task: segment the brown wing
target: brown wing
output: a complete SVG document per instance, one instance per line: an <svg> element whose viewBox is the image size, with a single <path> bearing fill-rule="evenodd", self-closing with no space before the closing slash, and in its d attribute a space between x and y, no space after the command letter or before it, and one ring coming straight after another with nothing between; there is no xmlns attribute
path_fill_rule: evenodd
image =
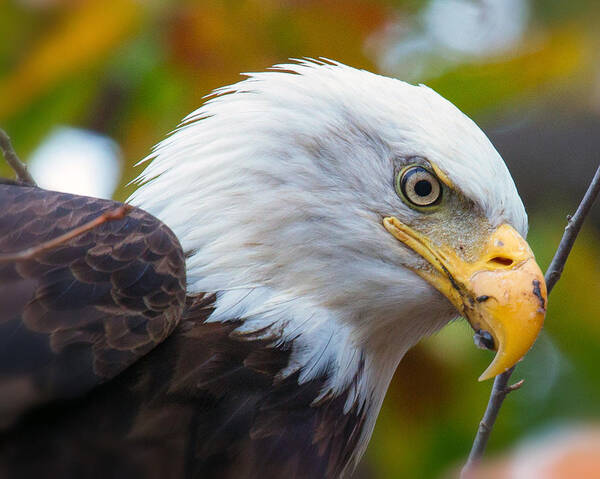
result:
<svg viewBox="0 0 600 479"><path fill-rule="evenodd" d="M364 424L364 411L357 406L344 411L346 394L325 398L318 404L312 404L327 379L327 373L300 385L297 374L277 381L277 373L289 363L290 347L273 347L270 340L244 339L231 334L240 322L207 323L214 296L190 298L182 321L166 340L126 371L82 398L40 409L0 436L0 477L40 478L45 477L80 478L132 477L147 479L270 479L338 478L352 457Z"/></svg>
<svg viewBox="0 0 600 479"><path fill-rule="evenodd" d="M163 223L142 210L134 209L125 218L105 223L59 246L29 259L15 262L0 262L0 430L10 425L22 413L33 406L53 400L75 397L118 374L165 339L179 322L185 300L185 264L179 241ZM120 206L116 202L9 184L0 184L0 254L20 251L43 243L90 221L107 211Z"/></svg>

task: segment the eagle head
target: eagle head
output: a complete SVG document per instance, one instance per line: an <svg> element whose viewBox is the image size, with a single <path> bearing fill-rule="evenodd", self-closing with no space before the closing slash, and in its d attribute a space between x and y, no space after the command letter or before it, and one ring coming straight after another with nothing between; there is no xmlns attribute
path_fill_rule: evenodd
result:
<svg viewBox="0 0 600 479"><path fill-rule="evenodd" d="M241 337L273 337L273 345L293 344L293 353L281 377L300 371L299 383L326 372L328 378L321 395L347 393L347 406L366 400L375 417L395 368L405 352L419 340L460 315L466 317L483 345L498 352L482 379L493 377L513 366L529 350L543 324L546 302L545 281L526 242L527 217L515 185L501 157L476 124L433 90L328 61L305 61L273 67L270 71L250 74L242 82L220 89L154 150L131 202L151 212L172 228L187 254L187 293L215 293L217 300L209 321L242 321L236 332Z"/></svg>

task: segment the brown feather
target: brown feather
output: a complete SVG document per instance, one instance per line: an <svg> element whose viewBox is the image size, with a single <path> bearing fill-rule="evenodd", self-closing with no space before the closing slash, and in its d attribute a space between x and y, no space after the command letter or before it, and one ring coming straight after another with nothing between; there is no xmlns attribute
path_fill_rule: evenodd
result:
<svg viewBox="0 0 600 479"><path fill-rule="evenodd" d="M185 299L185 265L180 245L170 230L158 220L138 209L133 209L124 219L103 224L84 234L32 258L10 263L0 263L0 395L14 395L10 390L16 384L29 384L28 394L19 393L20 403L0 404L0 428L12 423L27 408L49 401L81 394L122 371L166 338L180 319ZM38 188L0 184L0 253L18 252L42 244L63 234L118 206L116 202L48 191ZM147 251L153 252L150 260L143 254Z"/></svg>
<svg viewBox="0 0 600 479"><path fill-rule="evenodd" d="M300 385L299 372L283 378L280 373L289 363L292 343L274 348L270 339L234 334L241 322L206 323L212 311L215 295L189 296L180 322L167 339L173 319L166 313L179 300L177 259L165 240L169 235L152 218L135 209L124 224L110 224L63 250L36 260L34 265L23 265L30 275L26 281L13 267L0 268L0 277L27 282L33 300L22 309L28 313L21 316L22 294L12 307L13 318L3 324L17 328L19 340L40 357L26 368L10 362L0 365L4 379L12 381L11 398L39 396L44 386L53 392L54 402L33 409L0 435L0 477L95 477L178 478L334 478L339 476L353 456L364 422L364 413L356 406L344 414L346 392L315 401L328 379L327 372ZM49 215L58 208L76 222L88 221L91 205L97 215L104 207L100 200L83 199L81 205L73 196L31 190L28 196L13 192L3 193L0 186L0 201L9 205L14 200L31 201L36 213L20 204L18 209L25 221L33 215ZM26 231L10 237L27 237L33 244L64 230L43 225L43 238ZM78 380L75 390L80 396L70 400L55 380ZM17 224L11 214L0 216L0 224ZM55 358L61 356L60 370L40 368L39 364L60 364ZM46 193L51 210L45 210L37 197ZM42 280L48 276L54 279L47 284ZM10 301L0 293L0 301Z"/></svg>

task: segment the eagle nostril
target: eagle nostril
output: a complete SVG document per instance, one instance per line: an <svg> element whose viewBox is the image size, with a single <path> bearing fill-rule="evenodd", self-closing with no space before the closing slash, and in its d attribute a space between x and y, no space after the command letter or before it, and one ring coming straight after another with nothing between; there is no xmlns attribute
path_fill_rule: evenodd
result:
<svg viewBox="0 0 600 479"><path fill-rule="evenodd" d="M490 263L493 263L504 266L510 266L512 265L514 261L512 259L504 257L498 256L489 260Z"/></svg>

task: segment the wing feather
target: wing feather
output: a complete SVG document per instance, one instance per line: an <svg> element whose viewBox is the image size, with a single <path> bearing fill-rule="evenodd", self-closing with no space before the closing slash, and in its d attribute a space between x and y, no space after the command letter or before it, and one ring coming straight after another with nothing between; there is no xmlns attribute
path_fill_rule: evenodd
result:
<svg viewBox="0 0 600 479"><path fill-rule="evenodd" d="M19 396L19 402L0 401L0 426L10 424L27 409L49 401L76 396L117 375L165 339L179 322L185 304L185 262L179 241L165 225L141 209L133 209L125 218L105 223L63 244L28 259L0 264L0 396L11 397ZM0 184L0 254L18 252L44 243L76 228L119 206L116 202L9 184Z"/></svg>

